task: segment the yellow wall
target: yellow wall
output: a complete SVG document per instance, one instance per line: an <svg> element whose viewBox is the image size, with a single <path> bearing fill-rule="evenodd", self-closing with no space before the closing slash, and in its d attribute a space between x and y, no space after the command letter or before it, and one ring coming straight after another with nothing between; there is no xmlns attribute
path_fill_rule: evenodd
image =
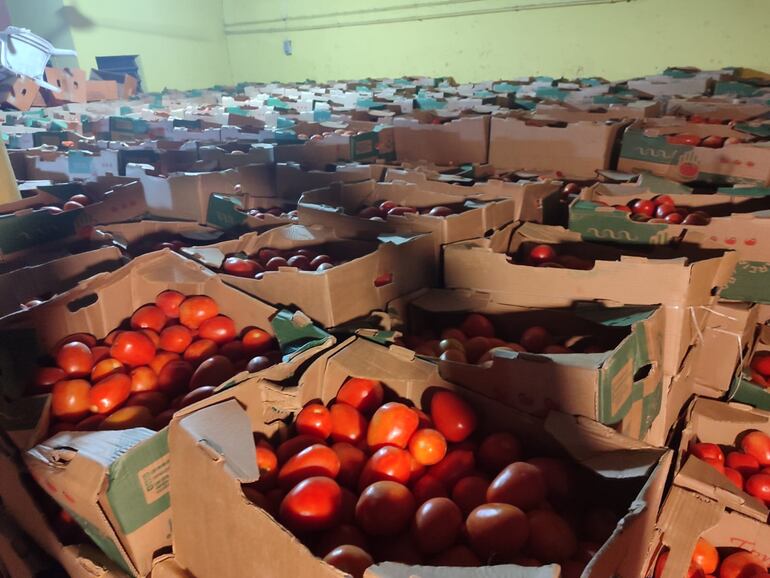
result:
<svg viewBox="0 0 770 578"><path fill-rule="evenodd" d="M223 33L221 0L65 0L65 4L76 8L94 24L90 28L69 25L81 68L96 68L95 56L139 54L144 90L158 91L165 87L185 89L232 83L232 78L226 43ZM19 0L33 3L37 0Z"/></svg>
<svg viewBox="0 0 770 578"><path fill-rule="evenodd" d="M454 0L414 10L396 10L350 16L316 17L293 21L293 17L416 4L402 0L222 0L233 73L237 80L321 80L410 74L451 75L461 81L506 78L532 74L560 76L600 75L613 80L657 72L670 65L691 65L711 69L726 66L742 66L770 70L770 0L633 0L621 3L545 9L419 21L418 17L442 12L489 9L504 6L552 2L556 0ZM407 16L415 19L409 22L306 31L234 34L238 31L282 27L281 18L287 14L289 27ZM231 25L246 21L275 19L279 22L240 27ZM284 38L292 39L294 54L286 57L281 50Z"/></svg>

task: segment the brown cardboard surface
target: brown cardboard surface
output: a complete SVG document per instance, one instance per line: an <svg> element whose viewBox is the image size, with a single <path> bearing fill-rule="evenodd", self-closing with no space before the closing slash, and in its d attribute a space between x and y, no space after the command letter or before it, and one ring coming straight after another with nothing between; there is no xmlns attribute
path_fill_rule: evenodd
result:
<svg viewBox="0 0 770 578"><path fill-rule="evenodd" d="M278 197L296 202L305 191L321 188L336 182L357 182L371 180L380 181L385 169L384 165L344 164L335 165L333 170L304 170L298 163L277 163L275 167L276 173L276 189Z"/></svg>
<svg viewBox="0 0 770 578"><path fill-rule="evenodd" d="M405 122L394 127L396 160L419 161L427 161L442 165L448 165L468 163L486 163L488 158L489 138L489 117L485 116L461 118L437 125L412 122Z"/></svg>
<svg viewBox="0 0 770 578"><path fill-rule="evenodd" d="M560 103L556 104L538 103L535 108L535 115L539 117L568 122L587 121L591 122L656 117L661 116L664 107L660 101L637 101L625 105L613 104L608 106L596 105L589 107L578 107Z"/></svg>
<svg viewBox="0 0 770 578"><path fill-rule="evenodd" d="M529 125L524 119L492 117L490 135L489 162L497 168L512 170L559 171L567 177L593 177L596 171L609 168L614 143L623 124L618 122L600 123L581 121L561 126L547 126Z"/></svg>
<svg viewBox="0 0 770 578"><path fill-rule="evenodd" d="M169 442L173 456L171 477L172 505L175 528L174 550L178 563L197 576L240 577L249 574L266 578L290 576L342 576L335 570L316 558L288 532L244 497L239 483L256 480L259 474L254 459L253 431L271 434L281 429L279 420L299 410L306 401L316 398L326 401L332 398L343 381L351 375L380 380L399 395L418 401L431 386L452 387L438 376L434 365L415 358L400 347L385 348L362 338L352 338L318 358L301 377L298 389L282 389L268 382L251 380L177 413L170 427ZM640 575L647 552L632 553L639 544L649 543L671 453L631 441L597 424L553 413L545 422L504 407L481 395L460 391L485 416L481 422L488 428L511 430L538 447L564 451L589 468L609 478L649 478L628 513L584 573L585 578L597 578L612 575L632 578ZM555 566L533 569L499 566L459 572L458 576L558 576ZM451 575L432 570L385 564L371 569L369 575L386 577Z"/></svg>
<svg viewBox="0 0 770 578"><path fill-rule="evenodd" d="M119 96L118 83L113 80L86 80L86 100L89 102L107 100L117 100Z"/></svg>
<svg viewBox="0 0 770 578"><path fill-rule="evenodd" d="M95 230L111 235L114 243L126 250L130 256L135 257L151 250L157 250L157 243L173 240L179 240L189 246L196 244L213 243L225 237L225 232L215 228L188 221L161 221L143 220L138 222L118 223L95 227Z"/></svg>
<svg viewBox="0 0 770 578"><path fill-rule="evenodd" d="M36 82L29 78L20 76L9 86L0 91L0 100L4 104L16 110L23 111L28 111L31 107L40 90Z"/></svg>
<svg viewBox="0 0 770 578"><path fill-rule="evenodd" d="M666 113L678 116L698 115L712 120L733 120L737 121L751 119L767 113L770 109L766 104L742 102L727 98L721 99L713 97L707 98L703 97L686 99L678 98L672 98L666 104Z"/></svg>
<svg viewBox="0 0 770 578"><path fill-rule="evenodd" d="M261 279L248 279L220 272L220 276L229 284L270 303L296 307L325 327L333 327L383 308L394 298L436 283L436 266L431 235L401 237L397 235L383 235L372 241L344 239L333 231L317 226L288 225L261 234L249 233L236 240L228 241L207 247L191 247L181 251L217 271L227 255L241 252L250 255L263 248L291 249L305 247L324 247L324 251L345 261L324 272L304 271L289 267L264 272ZM374 285L375 280L385 274L392 274L392 282L380 287Z"/></svg>
<svg viewBox="0 0 770 578"><path fill-rule="evenodd" d="M81 103L86 102L87 86L86 74L84 70L76 68L59 68L47 67L45 70L45 78L48 83L58 87L62 90L56 93L44 89L42 93L48 106L57 106L70 102Z"/></svg>

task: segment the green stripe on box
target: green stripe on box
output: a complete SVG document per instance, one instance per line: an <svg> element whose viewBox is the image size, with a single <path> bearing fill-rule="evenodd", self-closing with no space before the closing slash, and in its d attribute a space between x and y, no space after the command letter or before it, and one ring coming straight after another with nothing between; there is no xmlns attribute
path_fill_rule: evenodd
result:
<svg viewBox="0 0 770 578"><path fill-rule="evenodd" d="M620 157L624 159L629 159L665 165L678 165L681 155L691 151L693 147L682 145L675 145L668 142L665 136L646 136L641 130L627 129L622 139Z"/></svg>
<svg viewBox="0 0 770 578"><path fill-rule="evenodd" d="M124 571L130 575L134 574L115 543L107 536L102 533L94 526L84 518L67 509L67 511L75 520L98 547L113 561L121 567Z"/></svg>
<svg viewBox="0 0 770 578"><path fill-rule="evenodd" d="M643 439L650 429L652 424L659 414L662 406L662 376L656 387L654 392L647 396L642 401L642 418L639 435L639 439Z"/></svg>
<svg viewBox="0 0 770 578"><path fill-rule="evenodd" d="M739 261L728 285L721 291L720 296L726 299L751 302L770 303L770 263L762 261Z"/></svg>
<svg viewBox="0 0 770 578"><path fill-rule="evenodd" d="M748 404L754 407L764 410L770 410L770 391L767 390L755 384L745 376L740 376L735 380L728 399L731 401L736 401Z"/></svg>
<svg viewBox="0 0 770 578"><path fill-rule="evenodd" d="M170 505L169 487L169 473L170 459L168 451L167 429L164 429L131 449L113 463L109 468L107 498L123 534L129 535L169 509Z"/></svg>
<svg viewBox="0 0 770 578"><path fill-rule="evenodd" d="M247 214L242 210L243 206L242 200L238 197L225 195L213 194L209 197L206 218L207 224L226 230L237 226L247 219Z"/></svg>

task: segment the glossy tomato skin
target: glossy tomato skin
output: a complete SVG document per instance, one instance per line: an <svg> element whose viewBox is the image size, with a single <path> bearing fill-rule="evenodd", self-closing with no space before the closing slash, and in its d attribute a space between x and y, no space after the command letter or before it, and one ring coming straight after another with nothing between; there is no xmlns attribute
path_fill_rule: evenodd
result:
<svg viewBox="0 0 770 578"><path fill-rule="evenodd" d="M174 325L164 328L160 334L158 347L163 350L180 354L184 352L189 347L193 340L192 332L183 325Z"/></svg>
<svg viewBox="0 0 770 578"><path fill-rule="evenodd" d="M410 438L417 429L419 422L419 417L412 409L402 403L390 402L383 405L374 413L368 427L366 441L370 448L376 449L385 445L393 445L400 448L406 448Z"/></svg>
<svg viewBox="0 0 770 578"><path fill-rule="evenodd" d="M184 360L196 365L217 354L218 346L212 340L206 339L201 339L193 342L186 348L183 354Z"/></svg>
<svg viewBox="0 0 770 578"><path fill-rule="evenodd" d="M745 481L745 488L746 492L764 502L766 505L770 505L770 474L759 473L751 476Z"/></svg>
<svg viewBox="0 0 770 578"><path fill-rule="evenodd" d="M452 499L459 507L464 514L467 515L476 508L487 502L486 495L489 485L489 481L485 478L477 475L462 477L453 487L451 495Z"/></svg>
<svg viewBox="0 0 770 578"><path fill-rule="evenodd" d="M394 536L402 532L409 526L415 511L416 507L414 498L406 486L392 481L380 481L370 485L362 492L356 505L356 520L360 528L367 534L371 536Z"/></svg>
<svg viewBox="0 0 770 578"><path fill-rule="evenodd" d="M365 572L368 567L374 564L374 561L369 553L356 545L345 544L334 549L324 556L323 561L348 574L353 578L363 578Z"/></svg>
<svg viewBox="0 0 770 578"><path fill-rule="evenodd" d="M545 500L546 492L545 481L539 469L532 465L525 462L515 462L502 470L490 485L487 494L488 502L498 502L511 504L525 511L536 507Z"/></svg>
<svg viewBox="0 0 770 578"><path fill-rule="evenodd" d="M149 329L159 333L163 328L168 320L167 317L161 308L155 305L145 305L136 310L131 317L130 321L132 329L136 330Z"/></svg>
<svg viewBox="0 0 770 578"><path fill-rule="evenodd" d="M436 554L445 550L456 542L460 534L464 519L463 515L459 507L450 498L432 498L424 503L416 510L413 526L413 532L418 547L424 554Z"/></svg>
<svg viewBox="0 0 770 578"><path fill-rule="evenodd" d="M237 333L234 321L229 317L222 315L218 315L201 322L198 332L199 337L203 339L210 339L219 345L232 341L236 338Z"/></svg>
<svg viewBox="0 0 770 578"><path fill-rule="evenodd" d="M242 335L242 339L246 355L251 357L268 352L276 348L275 340L269 333L259 328L251 328L244 329Z"/></svg>
<svg viewBox="0 0 770 578"><path fill-rule="evenodd" d="M477 459L480 467L491 474L495 475L508 465L521 459L522 453L521 444L517 438L511 434L506 432L498 432L486 436L481 443L477 455Z"/></svg>
<svg viewBox="0 0 770 578"><path fill-rule="evenodd" d="M134 331L123 331L117 335L110 349L110 353L112 357L129 366L133 367L150 364L155 356L156 348L150 339L142 333Z"/></svg>
<svg viewBox="0 0 770 578"><path fill-rule="evenodd" d="M741 443L741 447L745 453L756 458L760 465L764 467L770 465L770 436L760 431L751 431L742 438Z"/></svg>
<svg viewBox="0 0 770 578"><path fill-rule="evenodd" d="M331 424L331 430L330 435L333 441L338 442L347 442L355 445L361 442L365 437L367 433L367 424L365 419L361 413L351 406L341 403L335 403L330 407L329 412Z"/></svg>
<svg viewBox="0 0 770 578"><path fill-rule="evenodd" d="M445 457L447 450L447 442L443 435L437 430L426 428L417 430L412 436L409 441L408 447L410 452L417 462L425 466L429 466L434 465L439 462Z"/></svg>
<svg viewBox="0 0 770 578"><path fill-rule="evenodd" d="M93 366L93 357L90 347L80 342L76 341L64 344L60 347L56 356L57 365L71 378L84 377L88 376Z"/></svg>
<svg viewBox="0 0 770 578"><path fill-rule="evenodd" d="M52 390L51 411L52 416L67 421L76 421L81 419L89 413L90 403L89 393L92 386L84 379L61 380L55 384Z"/></svg>
<svg viewBox="0 0 770 578"><path fill-rule="evenodd" d="M465 532L472 548L481 560L487 561L509 556L519 551L526 543L529 536L529 523L526 515L518 508L509 504L495 503L487 503L477 508L470 513L465 522Z"/></svg>
<svg viewBox="0 0 770 578"><path fill-rule="evenodd" d="M536 559L548 563L561 563L573 557L577 551L577 539L572 529L564 519L552 510L532 510L528 515L529 529L528 550Z"/></svg>
<svg viewBox="0 0 770 578"><path fill-rule="evenodd" d="M449 488L453 487L458 480L471 474L475 468L475 460L473 451L462 447L458 447L448 451L445 457L437 464L429 468L428 473L441 481Z"/></svg>
<svg viewBox="0 0 770 578"><path fill-rule="evenodd" d="M158 391L146 391L142 392L132 393L126 401L123 407L138 406L147 407L153 416L159 414L169 406L169 400L167 396Z"/></svg>
<svg viewBox="0 0 770 578"><path fill-rule="evenodd" d="M195 370L190 380L188 388L192 390L204 386L212 386L216 387L222 384L235 375L236 371L232 363L228 358L221 355L215 355L203 361Z"/></svg>
<svg viewBox="0 0 770 578"><path fill-rule="evenodd" d="M201 295L197 295L186 298L179 307L179 320L181 324L191 329L198 329L203 322L218 315L219 311L218 307L215 301L207 296Z"/></svg>
<svg viewBox="0 0 770 578"><path fill-rule="evenodd" d="M105 377L115 373L124 373L126 370L124 365L119 361L110 357L108 357L96 363L92 369L90 376L92 383L97 382Z"/></svg>
<svg viewBox="0 0 770 578"><path fill-rule="evenodd" d="M409 453L399 448L392 446L385 446L374 452L365 465L361 474L359 484L359 489L362 490L369 485L375 482L388 480L398 482L405 485L408 483L411 473L411 463Z"/></svg>
<svg viewBox="0 0 770 578"><path fill-rule="evenodd" d="M278 472L278 481L281 486L287 489L293 487L301 481L310 477L324 476L334 479L340 471L340 461L335 452L325 445L315 444L304 449L287 460Z"/></svg>
<svg viewBox="0 0 770 578"><path fill-rule="evenodd" d="M347 442L339 442L332 445L332 449L337 455L340 461L340 471L336 478L339 484L352 488L356 487L362 471L367 461L367 456L362 450Z"/></svg>
<svg viewBox="0 0 770 578"><path fill-rule="evenodd" d="M295 426L298 434L310 435L324 439L328 438L332 432L332 418L328 409L323 405L319 403L309 403L297 415L295 421Z"/></svg>
<svg viewBox="0 0 770 578"><path fill-rule="evenodd" d="M744 551L738 551L723 559L719 569L719 578L744 578L759 575L767 569L762 563L754 554Z"/></svg>
<svg viewBox="0 0 770 578"><path fill-rule="evenodd" d="M426 474L415 481L412 486L412 491L417 504L419 505L430 499L440 497L448 497L448 491L446 485L438 478L430 474Z"/></svg>
<svg viewBox="0 0 770 578"><path fill-rule="evenodd" d="M172 290L166 290L156 295L155 303L163 312L168 318L172 318L174 319L179 317L179 307L186 297L180 292Z"/></svg>
<svg viewBox="0 0 770 578"><path fill-rule="evenodd" d="M340 511L342 498L340 486L332 479L327 477L311 477L302 481L289 491L281 502L279 510L279 519L286 527L295 532L311 532L329 529L337 524Z"/></svg>
<svg viewBox="0 0 770 578"><path fill-rule="evenodd" d="M713 461L724 464L724 455L721 449L718 445L711 443L694 443L690 445L689 450L690 454L695 456L705 461Z"/></svg>
<svg viewBox="0 0 770 578"><path fill-rule="evenodd" d="M158 375L148 366L141 366L133 369L130 374L131 380L131 393L151 391L158 389Z"/></svg>
<svg viewBox="0 0 770 578"><path fill-rule="evenodd" d="M158 382L157 389L171 396L186 391L191 380L194 372L192 365L188 362L180 359L172 359L163 365L158 375Z"/></svg>
<svg viewBox="0 0 770 578"><path fill-rule="evenodd" d="M93 413L106 414L113 411L127 400L131 392L131 378L124 374L114 374L103 379L97 383L89 391L90 409Z"/></svg>
<svg viewBox="0 0 770 578"><path fill-rule="evenodd" d="M34 385L36 390L40 392L45 392L50 391L56 382L66 379L66 374L64 370L58 367L42 367L37 369L34 379Z"/></svg>
<svg viewBox="0 0 770 578"><path fill-rule="evenodd" d="M318 444L325 444L324 440L321 439L314 436L304 435L298 435L284 441L277 447L276 452L277 457L280 464L284 464L290 458L306 448Z"/></svg>
<svg viewBox="0 0 770 578"><path fill-rule="evenodd" d="M756 457L742 452L734 451L729 453L728 453L725 459L725 466L738 471L744 476L749 476L760 471L760 464Z"/></svg>
<svg viewBox="0 0 770 578"><path fill-rule="evenodd" d="M692 562L702 569L705 574L709 575L714 573L718 569L720 558L717 549L709 542L703 538L699 538L692 556Z"/></svg>
<svg viewBox="0 0 770 578"><path fill-rule="evenodd" d="M439 390L432 396L430 404L430 413L436 429L450 442L461 442L468 438L475 430L477 425L477 417L475 412L459 395L447 390Z"/></svg>
<svg viewBox="0 0 770 578"><path fill-rule="evenodd" d="M130 406L119 408L113 413L105 417L99 426L98 430L119 430L142 427L150 429L154 429L154 419L152 414L148 408L143 406Z"/></svg>
<svg viewBox="0 0 770 578"><path fill-rule="evenodd" d="M352 377L345 382L337 393L337 402L347 404L355 408L364 415L369 416L382 404L384 397L384 391L381 382L369 379Z"/></svg>

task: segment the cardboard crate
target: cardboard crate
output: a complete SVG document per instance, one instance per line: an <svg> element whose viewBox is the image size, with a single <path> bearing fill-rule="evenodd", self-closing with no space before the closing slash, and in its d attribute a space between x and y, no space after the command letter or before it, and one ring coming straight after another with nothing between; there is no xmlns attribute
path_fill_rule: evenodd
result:
<svg viewBox="0 0 770 578"><path fill-rule="evenodd" d="M610 351L598 354L537 354L500 350L495 352L491 362L478 365L442 360L438 362L439 372L447 380L496 399L509 406L536 415L542 415L551 409L588 417L617 429L627 436L642 439L659 412L661 403L663 314L657 307L627 307L605 308L598 306L563 308L530 308L495 299L487 293L456 289L422 291L389 304L388 309L393 329L404 331L408 335L423 335L426 330L438 333L447 327L457 327L469 312L478 312L488 317L501 337L508 340L516 340L523 329L534 324L541 325L555 336L596 335L616 344Z"/></svg>
<svg viewBox="0 0 770 578"><path fill-rule="evenodd" d="M192 247L181 250L184 254L217 271L225 282L272 304L297 307L324 327L334 327L384 308L391 300L436 282L436 266L433 249L433 241L430 235L407 237L395 235L383 235L374 240L359 240L347 239L339 232L316 226L289 225L261 234L249 233L236 240L227 241L206 247ZM220 271L224 259L231 254L253 255L262 248L273 248L281 250L304 248L312 248L342 262L323 272L302 271L294 267L283 267L276 271L265 271L261 279L243 278Z"/></svg>
<svg viewBox="0 0 770 578"><path fill-rule="evenodd" d="M306 170L296 163L278 163L275 165L277 194L282 198L296 203L302 194L306 191L324 187L336 182L357 182L369 180L380 181L385 170L385 165L367 165L355 163L333 165L333 171L327 167L323 170Z"/></svg>
<svg viewBox="0 0 770 578"><path fill-rule="evenodd" d="M415 120L404 119L393 127L395 144L395 155L397 161L425 161L441 165L457 165L467 163L486 163L489 155L489 131L490 121L488 116L475 116L454 119L442 124L423 124Z"/></svg>
<svg viewBox="0 0 770 578"><path fill-rule="evenodd" d="M178 413L170 427L169 443L173 454L171 478L172 506L175 526L174 551L178 563L196 576L240 577L253 574L266 578L289 576L343 576L340 572L322 562L271 517L245 498L240 484L255 481L259 475L254 458L254 431L272 434L284 426L279 420L291 416L311 399L330 400L348 375L378 379L398 395L419 403L424 392L432 387L454 387L439 377L434 365L413 357L410 352L398 347L386 348L362 338L351 338L315 361L301 377L298 388L284 389L268 382L247 382ZM633 484L628 493L634 502L608 542L604 544L583 575L587 578L614 576L634 578L640 575L647 554L640 545L649 544L670 460L670 450L652 448L619 435L601 425L553 412L543 421L505 407L481 395L455 389L481 412L483 428L512 431L532 446L551 452L567 452L573 459L599 474L612 470L615 481L603 480L614 485ZM457 576L559 576L558 565L528 568L503 566L456 570ZM385 562L368 569L367 575L390 578L417 575L429 578L454 575L449 568L413 567ZM603 466L591 467L601 461Z"/></svg>
<svg viewBox="0 0 770 578"><path fill-rule="evenodd" d="M735 377L729 393L729 399L738 402L745 403L763 410L770 411L770 390L757 382L752 376L750 365L751 361L756 353L770 350L770 327L765 323L759 323L752 327L747 337L743 342L745 347L743 360L744 365Z"/></svg>
<svg viewBox="0 0 770 578"><path fill-rule="evenodd" d="M770 106L764 103L740 102L730 98L715 98L697 97L688 99L678 98L670 98L666 104L666 113L674 116L687 117L695 115L711 120L728 121L738 121L749 120L763 115L770 111Z"/></svg>
<svg viewBox="0 0 770 578"><path fill-rule="evenodd" d="M46 351L62 336L79 331L103 337L142 304L153 301L155 295L164 289L176 289L186 294L207 294L217 301L223 314L233 318L239 330L247 326L258 326L276 335L284 353L283 362L264 370L283 379L292 374L299 365L333 342L331 336L312 327L306 317L287 315L227 285L203 267L168 251L140 257L116 272L96 277L74 289L38 307L8 317L3 321L2 418L0 424L17 446L24 450L42 441L49 427L50 395L26 396L24 392L37 350ZM157 550L170 544L170 518L167 482L168 458L165 429L157 433L142 428L114 432L84 432L60 433L25 454L27 466L46 491L75 514L84 529L111 558L133 574L147 575ZM250 374L243 372L227 381L235 382L247 378Z"/></svg>
<svg viewBox="0 0 770 578"><path fill-rule="evenodd" d="M690 239L706 247L720 246L735 249L739 257L734 276L721 294L723 298L741 301L770 302L770 253L767 248L770 237L770 220L763 218L764 211L770 207L770 198L765 189L760 189L758 197L751 195L751 190L734 189L735 194L684 195L670 194L676 206L690 207L696 210L711 209L716 211L709 224L702 226L678 225L663 223L636 222L630 219L629 213L614 209L611 205L619 204L624 205L635 199L653 199L655 194L647 192L630 193L618 187L613 189L600 184L583 190L579 198L571 204L569 212L569 229L581 234L584 239L629 244L668 244L686 231ZM606 203L609 207L597 203Z"/></svg>
<svg viewBox="0 0 770 578"><path fill-rule="evenodd" d="M663 103L656 101L640 101L623 104L613 104L607 105L595 104L591 106L580 106L571 105L567 102L557 104L538 102L535 107L535 113L537 117L546 118L566 122L586 121L591 122L602 122L610 120L620 120L656 117L661 116L664 108Z"/></svg>
<svg viewBox="0 0 770 578"><path fill-rule="evenodd" d="M28 111L39 94L39 87L35 81L27 77L17 76L13 82L9 84L3 83L2 89L0 89L0 101L3 105L19 111Z"/></svg>
<svg viewBox="0 0 770 578"><path fill-rule="evenodd" d="M562 126L556 121L541 121L512 118L493 117L491 121L489 157L489 163L499 169L544 171L575 178L594 178L596 171L611 168L612 151L619 133L624 124L617 121L598 122L579 121Z"/></svg>
<svg viewBox="0 0 770 578"><path fill-rule="evenodd" d="M736 252L719 249L702 249L685 237L674 247L655 246L648 249L631 246L619 247L582 241L580 234L557 227L526 223L507 226L488 237L448 245L444 252L444 279L446 288L470 288L488 293L496 300L526 306L568 306L578 302L605 302L611 305L664 305L665 324L663 372L667 375L675 375L688 348L699 335L706 312L689 309L716 303L716 295L731 279L737 260ZM554 244L557 250L584 260L597 259L590 270L530 266L513 262L508 255L515 255L523 244Z"/></svg>
<svg viewBox="0 0 770 578"><path fill-rule="evenodd" d="M92 179L103 176L121 176L119 168L118 151L107 149L95 151L72 149L66 151L44 150L25 151L26 174L28 178L36 180L47 179L60 183L65 183L80 179ZM55 138L55 142L35 144L36 147L42 144L50 144L58 147L62 140L67 140L67 136L62 133L54 133L51 138ZM44 135L35 138L48 138Z"/></svg>

